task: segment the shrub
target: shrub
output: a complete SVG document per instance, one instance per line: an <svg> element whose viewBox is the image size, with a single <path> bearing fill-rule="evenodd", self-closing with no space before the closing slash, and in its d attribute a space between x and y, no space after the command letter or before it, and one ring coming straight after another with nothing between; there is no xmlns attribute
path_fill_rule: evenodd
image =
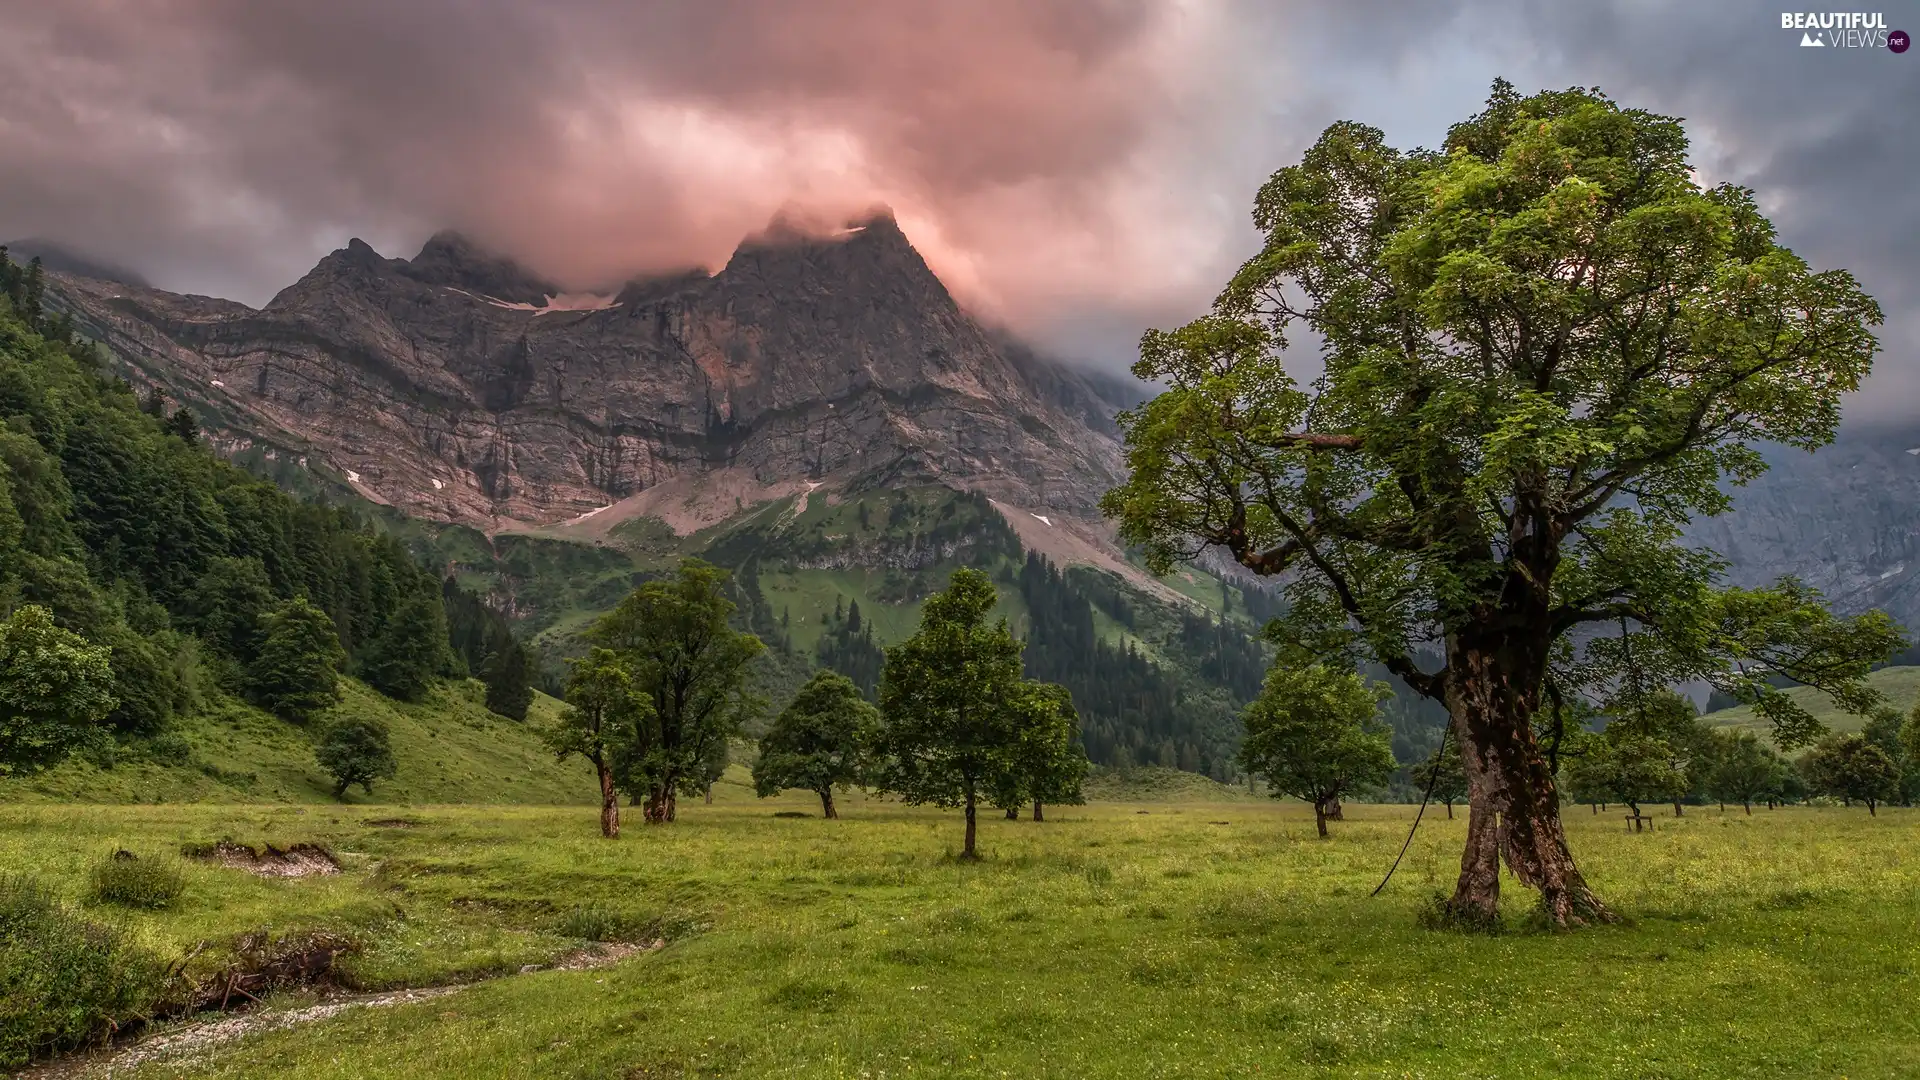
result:
<svg viewBox="0 0 1920 1080"><path fill-rule="evenodd" d="M173 905L185 888L185 879L180 870L168 861L153 859L140 859L130 851L115 851L93 869L91 880L91 898L97 902L147 909L163 909Z"/></svg>
<svg viewBox="0 0 1920 1080"><path fill-rule="evenodd" d="M128 1021L143 1018L160 999L167 980L167 968L157 956L133 943L121 930L83 920L30 877L0 874L0 1068L14 1068L26 1063L33 1054L76 1046L112 1033Z"/></svg>

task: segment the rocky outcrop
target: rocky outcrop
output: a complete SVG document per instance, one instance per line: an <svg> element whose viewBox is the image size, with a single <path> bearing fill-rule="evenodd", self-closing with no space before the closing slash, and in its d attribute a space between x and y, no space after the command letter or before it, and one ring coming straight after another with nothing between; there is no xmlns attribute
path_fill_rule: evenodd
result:
<svg viewBox="0 0 1920 1080"><path fill-rule="evenodd" d="M261 309L71 274L52 274L56 298L145 381L205 408L224 434L276 441L329 462L363 493L421 516L482 525L564 521L693 471L744 471L760 483L833 478L844 486L932 480L1032 508L1088 517L1119 471L1111 413L1125 389L1075 372L998 340L961 310L886 213L821 238L779 226L743 243L719 273L690 272L635 281L605 299L556 298L553 284L452 234L437 234L413 260L386 259L358 239L331 254Z"/></svg>

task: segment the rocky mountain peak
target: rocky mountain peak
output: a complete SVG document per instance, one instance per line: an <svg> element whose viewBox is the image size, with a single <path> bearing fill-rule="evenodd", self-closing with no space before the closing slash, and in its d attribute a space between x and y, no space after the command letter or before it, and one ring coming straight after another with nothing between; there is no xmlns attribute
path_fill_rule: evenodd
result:
<svg viewBox="0 0 1920 1080"><path fill-rule="evenodd" d="M429 238L415 257L399 268L402 274L427 284L443 285L507 302L544 305L548 297L562 292L558 285L531 272L509 258L484 249L469 238L455 231L443 230Z"/></svg>

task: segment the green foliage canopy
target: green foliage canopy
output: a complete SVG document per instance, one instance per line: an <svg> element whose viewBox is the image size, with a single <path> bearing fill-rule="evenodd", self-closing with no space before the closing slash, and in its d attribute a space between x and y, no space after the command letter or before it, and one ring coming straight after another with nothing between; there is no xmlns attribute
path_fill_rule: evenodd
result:
<svg viewBox="0 0 1920 1080"><path fill-rule="evenodd" d="M358 784L365 794L371 795L374 780L393 778L397 773L397 763L391 748L389 731L384 723L370 717L355 716L343 719L328 726L316 748L316 759L334 780L334 796L342 798L350 785Z"/></svg>
<svg viewBox="0 0 1920 1080"><path fill-rule="evenodd" d="M756 793L764 798L791 787L817 793L826 818L838 818L832 791L864 783L868 769L868 759L878 735L879 715L852 679L833 671L818 671L804 684L762 737L753 771Z"/></svg>
<svg viewBox="0 0 1920 1080"><path fill-rule="evenodd" d="M733 736L760 705L747 686L751 663L765 648L755 635L734 630L728 622L736 606L726 597L727 572L699 559L686 559L672 577L645 582L591 628L588 641L613 651L630 672L636 691L650 702L639 736L617 767L626 790L645 798L648 822L672 821L678 792L705 787L705 762Z"/></svg>
<svg viewBox="0 0 1920 1080"><path fill-rule="evenodd" d="M1314 805L1319 835L1327 836L1326 815L1335 801L1363 787L1384 782L1396 765L1387 733L1375 716L1387 690L1355 673L1315 663L1297 667L1277 662L1270 671L1261 694L1245 711L1247 735L1241 751L1241 763L1252 774L1265 780L1273 797L1293 796Z"/></svg>
<svg viewBox="0 0 1920 1080"><path fill-rule="evenodd" d="M880 710L883 717L881 786L911 803L965 808L967 825L963 856L974 857L976 806L991 790L1020 736L1022 718L1018 704L1024 680L1020 645L1005 621L987 622L998 597L989 578L978 570L960 569L953 573L948 588L925 601L920 628L913 636L889 648L880 688Z"/></svg>
<svg viewBox="0 0 1920 1080"><path fill-rule="evenodd" d="M99 725L117 705L111 692L112 674L108 651L55 626L49 611L32 605L21 607L0 624L0 778L50 767L104 734Z"/></svg>
<svg viewBox="0 0 1920 1080"><path fill-rule="evenodd" d="M1814 591L1790 579L1760 590L1723 587L1724 559L1680 542L1687 521L1729 509L1728 489L1761 473L1760 441L1814 449L1832 440L1843 396L1869 373L1881 311L1846 271L1816 271L1782 246L1748 190L1697 184L1681 123L1580 89L1521 96L1499 81L1484 112L1452 127L1441 150L1401 152L1367 126L1340 122L1259 191L1253 220L1267 238L1203 317L1173 331L1148 331L1134 373L1169 389L1123 417L1130 476L1102 505L1157 570L1216 546L1259 574L1290 573L1278 639L1344 668L1368 658L1450 709L1476 799L1455 906L1479 919L1493 915L1502 857L1559 922L1611 917L1575 869L1559 821L1552 777L1531 729L1544 692L1604 697L1635 663L1652 686L1700 679L1769 715L1784 745L1808 741L1820 725L1764 678L1781 671L1863 712L1876 702L1863 676L1901 642L1885 615L1833 618ZM1303 386L1285 366L1284 349L1304 331L1318 341L1322 373ZM1631 639L1575 637L1576 629L1625 623ZM1441 653L1439 668L1415 662L1421 650Z"/></svg>
<svg viewBox="0 0 1920 1080"><path fill-rule="evenodd" d="M283 719L304 724L340 700L339 667L346 657L330 617L301 597L278 604L262 617L262 644L247 669L248 694L254 702Z"/></svg>

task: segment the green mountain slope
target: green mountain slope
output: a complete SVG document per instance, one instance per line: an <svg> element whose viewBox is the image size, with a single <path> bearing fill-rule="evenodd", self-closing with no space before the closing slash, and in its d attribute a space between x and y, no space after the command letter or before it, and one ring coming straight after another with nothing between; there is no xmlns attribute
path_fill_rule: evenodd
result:
<svg viewBox="0 0 1920 1080"><path fill-rule="evenodd" d="M1905 715L1920 703L1920 666L1891 666L1868 675L1868 683L1884 695L1888 705ZM1862 730L1867 718L1840 710L1824 695L1810 687L1791 687L1784 691L1816 718L1833 730L1847 732ZM1707 713L1703 718L1708 724L1746 728L1766 737L1770 735L1771 725L1745 705Z"/></svg>
<svg viewBox="0 0 1920 1080"><path fill-rule="evenodd" d="M314 760L313 745L321 725L299 728L230 698L201 711L177 717L165 736L120 747L109 757L74 759L46 774L0 783L0 802L286 802L336 805L329 782ZM482 687L475 681L448 682L419 703L396 702L350 679L342 703L326 715L327 722L351 716L370 716L388 724L399 771L393 780L377 783L372 798L353 788L348 803L576 803L594 795L591 773L577 762L557 763L536 737L537 725L551 721L562 705L548 696L537 695L525 725L507 720L485 710Z"/></svg>

